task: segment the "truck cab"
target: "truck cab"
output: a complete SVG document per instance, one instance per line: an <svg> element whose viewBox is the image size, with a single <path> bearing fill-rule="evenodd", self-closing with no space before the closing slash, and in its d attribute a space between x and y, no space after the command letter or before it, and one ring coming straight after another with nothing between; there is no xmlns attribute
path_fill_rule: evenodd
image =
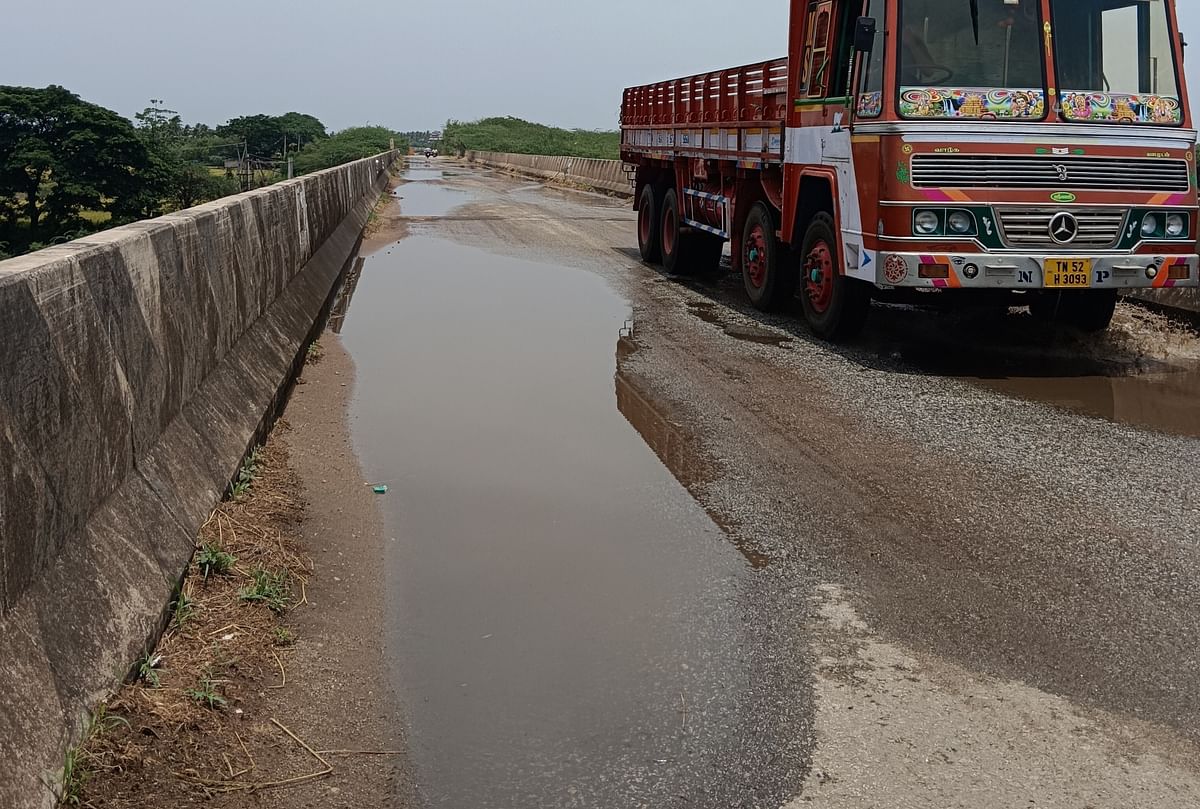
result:
<svg viewBox="0 0 1200 809"><path fill-rule="evenodd" d="M1097 330L1107 325L1118 290L1198 284L1195 136L1192 128L1173 4L1162 0L874 0L865 3L816 0L792 26L792 52L803 55L792 64L799 95L788 121L787 192L799 201L810 166L833 167L844 273L880 289L999 289L1028 292L1031 306L1057 310L1076 326Z"/></svg>

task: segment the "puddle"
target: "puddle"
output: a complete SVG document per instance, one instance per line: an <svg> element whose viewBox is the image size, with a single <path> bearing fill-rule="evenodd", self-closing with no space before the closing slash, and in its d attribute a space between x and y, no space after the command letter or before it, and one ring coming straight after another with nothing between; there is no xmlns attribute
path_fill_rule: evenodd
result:
<svg viewBox="0 0 1200 809"><path fill-rule="evenodd" d="M754 695L744 653L754 631L731 606L749 567L613 403L615 347L629 308L597 275L492 255L417 233L366 263L342 334L358 368L351 426L367 475L392 489L381 501L390 543L388 640L420 785L430 807L665 806L719 770L741 708Z"/></svg>
<svg viewBox="0 0 1200 809"><path fill-rule="evenodd" d="M666 408L654 401L638 384L636 377L621 370L620 359L634 352L632 344L624 338L618 346L618 370L615 376L615 386L618 409L647 445L682 485L695 495L699 494L702 487L716 478L718 471L697 449L690 435L670 415ZM740 540L734 526L722 523L718 515L710 515L726 532L731 542L756 570L770 566L771 559L749 544Z"/></svg>
<svg viewBox="0 0 1200 809"><path fill-rule="evenodd" d="M898 353L902 359L924 371L952 377L999 392L1105 420L1177 435L1200 437L1200 368L1156 363L1145 373L1115 371L1107 364L1092 358L1065 356L1043 356L1017 351L1010 353L996 350L956 351L944 345L917 344L901 348Z"/></svg>
<svg viewBox="0 0 1200 809"><path fill-rule="evenodd" d="M721 316L721 308L716 303L691 301L687 304L689 311L703 321L720 327L726 335L740 341L773 346L781 346L791 343L792 339L784 335L777 334L747 326L737 326L729 325Z"/></svg>
<svg viewBox="0 0 1200 809"><path fill-rule="evenodd" d="M443 186L441 182L445 175L442 171L415 169L411 169L403 175L404 182L394 190L393 195L399 199L401 215L406 218L421 218L445 216L457 208L474 200L475 196L468 192Z"/></svg>

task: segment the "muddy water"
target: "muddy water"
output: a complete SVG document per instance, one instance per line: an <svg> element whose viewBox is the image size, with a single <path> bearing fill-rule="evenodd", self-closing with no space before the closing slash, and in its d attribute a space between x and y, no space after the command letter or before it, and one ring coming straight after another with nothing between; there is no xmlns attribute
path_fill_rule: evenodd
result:
<svg viewBox="0 0 1200 809"><path fill-rule="evenodd" d="M367 260L342 335L358 367L352 431L368 474L391 489L381 500L392 539L389 635L420 782L433 808L665 805L703 774L717 772L719 752L750 680L740 653L747 640L732 603L750 568L621 413L614 396L615 347L629 307L593 274L493 255L418 234ZM411 201L416 182L399 189Z"/></svg>
<svg viewBox="0 0 1200 809"><path fill-rule="evenodd" d="M1014 349L969 350L957 351L943 344L935 348L918 341L903 347L900 352L902 358L927 372L956 377L973 384L1013 396L1050 405L1091 417L1172 434L1200 437L1200 367L1163 363L1140 369L1118 368L1090 358L1054 352L1036 354Z"/></svg>
<svg viewBox="0 0 1200 809"><path fill-rule="evenodd" d="M447 187L441 183L445 176L444 171L428 169L410 169L403 176L404 182L394 190L393 195L399 200L401 212L404 216L421 218L443 216L472 200L469 192Z"/></svg>

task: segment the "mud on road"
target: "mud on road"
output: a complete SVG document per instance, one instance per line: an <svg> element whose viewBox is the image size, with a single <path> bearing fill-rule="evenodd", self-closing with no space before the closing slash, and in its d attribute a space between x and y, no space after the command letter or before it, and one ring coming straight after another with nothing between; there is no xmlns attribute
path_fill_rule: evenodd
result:
<svg viewBox="0 0 1200 809"><path fill-rule="evenodd" d="M688 714L693 731L721 716L678 755L631 769L628 761L592 756L577 770L540 769L535 757L498 769L486 748L426 775L451 792L473 772L505 773L528 806L553 805L559 786L583 805L596 795L633 797L650 805L683 806L881 805L1112 806L1190 806L1199 802L1200 642L1200 502L1194 484L1200 423L1194 397L1200 341L1186 329L1136 307L1122 307L1112 333L1092 340L1036 330L1018 311L988 320L880 307L861 341L839 348L815 341L796 317L763 316L747 306L736 279L671 278L637 260L632 212L618 200L552 189L443 160L429 175L397 189L417 264L405 267L405 240L391 246L395 263L377 271L431 273L466 263L485 273L426 303L437 312L451 312L478 292L518 324L535 311L579 311L580 297L550 283L504 298L506 276L524 261L600 278L628 305L633 331L622 339L612 328L610 405L727 538L740 561L722 605L705 608L727 622L700 641L738 650L734 696ZM438 327L435 315L421 345L433 354L485 337ZM418 722L413 731L419 772L422 740L445 732ZM696 575L686 545L674 548L683 579ZM565 737L566 747L594 753L604 746ZM532 347L547 335L531 320L524 337ZM537 377L536 368L514 374L513 386ZM557 437L570 443L589 428L582 425ZM407 625L429 633L437 621ZM680 701L660 688L657 702Z"/></svg>

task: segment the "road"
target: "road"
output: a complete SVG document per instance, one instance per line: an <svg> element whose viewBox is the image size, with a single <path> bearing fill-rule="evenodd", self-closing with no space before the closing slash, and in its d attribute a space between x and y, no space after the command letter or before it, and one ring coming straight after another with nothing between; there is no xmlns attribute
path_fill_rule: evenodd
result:
<svg viewBox="0 0 1200 809"><path fill-rule="evenodd" d="M559 190L444 160L414 170L400 188L395 242L367 261L343 333L358 370L352 433L368 473L393 486L384 511L392 547L389 637L419 780L430 806L879 807L1184 807L1200 805L1200 496L1195 481L1200 458L1200 340L1157 316L1124 306L1110 335L1088 340L1038 331L1019 313L950 316L899 308L877 309L863 339L841 348L814 340L796 316L766 316L750 310L735 278L671 278L637 260L633 215L624 201Z"/></svg>

